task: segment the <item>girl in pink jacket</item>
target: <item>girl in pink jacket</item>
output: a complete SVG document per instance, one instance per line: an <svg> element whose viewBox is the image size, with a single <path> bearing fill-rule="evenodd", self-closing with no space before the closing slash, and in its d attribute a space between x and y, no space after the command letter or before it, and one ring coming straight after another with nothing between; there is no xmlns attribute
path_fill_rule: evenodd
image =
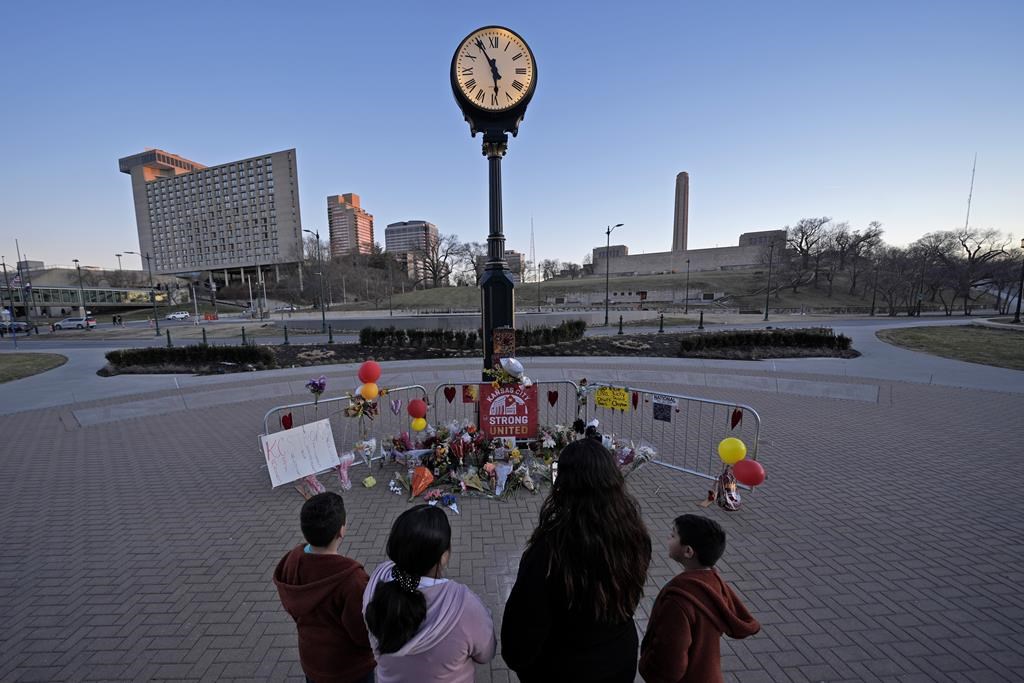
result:
<svg viewBox="0 0 1024 683"><path fill-rule="evenodd" d="M373 572L363 596L363 610L377 663L377 683L396 683L404 681L459 683L473 683L475 663L488 663L495 655L496 641L492 619L480 599L468 587L442 577L450 557L451 529L445 512L439 507L418 505L402 513L394 522L387 544L388 561L383 563Z"/></svg>

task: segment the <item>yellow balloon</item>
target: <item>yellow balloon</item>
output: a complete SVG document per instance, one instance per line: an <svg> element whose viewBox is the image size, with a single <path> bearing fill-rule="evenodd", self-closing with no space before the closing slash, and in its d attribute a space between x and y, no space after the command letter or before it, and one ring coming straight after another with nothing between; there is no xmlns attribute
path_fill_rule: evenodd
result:
<svg viewBox="0 0 1024 683"><path fill-rule="evenodd" d="M426 429L428 425L427 420L423 418L414 418L411 423L411 427L413 430L418 432Z"/></svg>
<svg viewBox="0 0 1024 683"><path fill-rule="evenodd" d="M377 398L379 394L379 389L376 383L365 383L359 387L358 393L364 400L371 401Z"/></svg>
<svg viewBox="0 0 1024 683"><path fill-rule="evenodd" d="M722 440L718 446L718 453L722 461L729 465L734 465L745 458L747 449L745 445L741 440L734 437L729 437Z"/></svg>

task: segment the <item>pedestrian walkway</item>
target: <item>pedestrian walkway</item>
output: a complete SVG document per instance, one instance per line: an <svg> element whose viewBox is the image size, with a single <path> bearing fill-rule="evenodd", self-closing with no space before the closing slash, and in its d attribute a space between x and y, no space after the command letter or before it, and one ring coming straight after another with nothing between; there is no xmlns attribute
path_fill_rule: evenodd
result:
<svg viewBox="0 0 1024 683"><path fill-rule="evenodd" d="M796 374L762 364L725 365L654 359L523 359L531 375L585 376L753 405L764 420L759 455L770 477L735 513L706 510L726 527L730 545L721 568L765 627L757 637L722 646L728 681L1013 681L1024 664L1024 601L1018 588L1024 501L987 485L983 473L1002 473L1015 452L1006 431L1019 423L1024 397L1017 393L847 376ZM264 412L285 399L267 392L276 385L296 394L311 374L326 370L332 387L350 387L355 365L202 378L138 377L102 379L86 375L87 357L80 357L69 399L51 373L5 385L0 458L0 614L0 681L300 680L293 623L279 605L270 577L276 561L299 537L296 521L301 499L290 487L271 491L256 439ZM507 503L466 498L453 522L454 548L449 575L480 593L498 621L526 539L535 523L541 498L524 492ZM663 547L674 515L698 511L706 482L650 465L629 480L655 541L655 558L637 622L642 630L657 590L674 572ZM386 470L378 487L345 492L351 520L344 550L371 567L382 559L389 522L408 504L386 490ZM462 361L384 363L384 379L391 385L475 379L479 368ZM499 657L479 672L478 681L515 681ZM11 389L19 387L28 404L48 402L42 377L60 401L11 408ZM115 389L90 394L90 383ZM116 412L136 403L136 415Z"/></svg>

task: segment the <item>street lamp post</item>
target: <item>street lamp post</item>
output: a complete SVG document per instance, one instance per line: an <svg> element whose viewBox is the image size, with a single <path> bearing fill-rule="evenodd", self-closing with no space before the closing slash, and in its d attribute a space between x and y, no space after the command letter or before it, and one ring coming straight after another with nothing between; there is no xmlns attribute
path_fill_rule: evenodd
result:
<svg viewBox="0 0 1024 683"><path fill-rule="evenodd" d="M688 313L689 288L690 278L690 259L686 259L687 272L686 273L686 284L684 296L684 315Z"/></svg>
<svg viewBox="0 0 1024 683"><path fill-rule="evenodd" d="M79 282L80 292L80 306L79 317L86 317L86 312L84 298L84 289L80 266L80 262L79 259L73 259L74 264L75 262Z"/></svg>
<svg viewBox="0 0 1024 683"><path fill-rule="evenodd" d="M155 328L155 335L159 336L160 332L156 301L156 291L154 288L154 282L151 261L151 256L148 252L144 254L132 251L126 251L123 253L138 255L146 260L150 283L150 295L153 311L153 316Z"/></svg>
<svg viewBox="0 0 1024 683"><path fill-rule="evenodd" d="M1016 305L1016 310L1013 322L1019 324L1021 321L1021 305L1022 295L1024 295L1024 258L1022 258L1021 274ZM1021 247L1023 253L1024 251L1024 238L1021 241Z"/></svg>
<svg viewBox="0 0 1024 683"><path fill-rule="evenodd" d="M620 223L613 226L608 226L606 229L606 286L605 307L604 324L607 328L609 324L609 310L610 292L609 288L610 268L610 235L615 229L624 225Z"/></svg>
<svg viewBox="0 0 1024 683"><path fill-rule="evenodd" d="M120 253L116 253L115 256L117 257L118 261L118 272L122 271L122 261L121 263L122 254Z"/></svg>
<svg viewBox="0 0 1024 683"><path fill-rule="evenodd" d="M323 276L323 266L321 249L322 249L318 230L314 231L307 229L303 229L303 232L309 233L315 237L317 245L317 254L319 285L319 292L320 306L322 321L322 333L327 333L326 318L326 303L324 295Z"/></svg>
<svg viewBox="0 0 1024 683"><path fill-rule="evenodd" d="M874 270L874 277L872 297L870 313L870 317L874 317L876 313L876 300L878 281L878 266L876 263Z"/></svg>
<svg viewBox="0 0 1024 683"><path fill-rule="evenodd" d="M771 281L774 246L774 241L770 242L768 272L766 291L766 299L764 316L763 320L768 322L768 312L770 301Z"/></svg>

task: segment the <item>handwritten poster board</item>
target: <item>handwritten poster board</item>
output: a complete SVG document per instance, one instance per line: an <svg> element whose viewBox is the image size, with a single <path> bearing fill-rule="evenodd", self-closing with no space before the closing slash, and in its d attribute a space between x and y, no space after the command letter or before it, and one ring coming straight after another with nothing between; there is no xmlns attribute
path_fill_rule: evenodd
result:
<svg viewBox="0 0 1024 683"><path fill-rule="evenodd" d="M311 474L315 474L340 464L329 420L324 419L296 427L292 429L261 436L261 443L273 487L295 481Z"/></svg>
<svg viewBox="0 0 1024 683"><path fill-rule="evenodd" d="M595 405L602 408L624 411L628 411L630 404L630 395L625 389L612 387L599 387L595 394Z"/></svg>

